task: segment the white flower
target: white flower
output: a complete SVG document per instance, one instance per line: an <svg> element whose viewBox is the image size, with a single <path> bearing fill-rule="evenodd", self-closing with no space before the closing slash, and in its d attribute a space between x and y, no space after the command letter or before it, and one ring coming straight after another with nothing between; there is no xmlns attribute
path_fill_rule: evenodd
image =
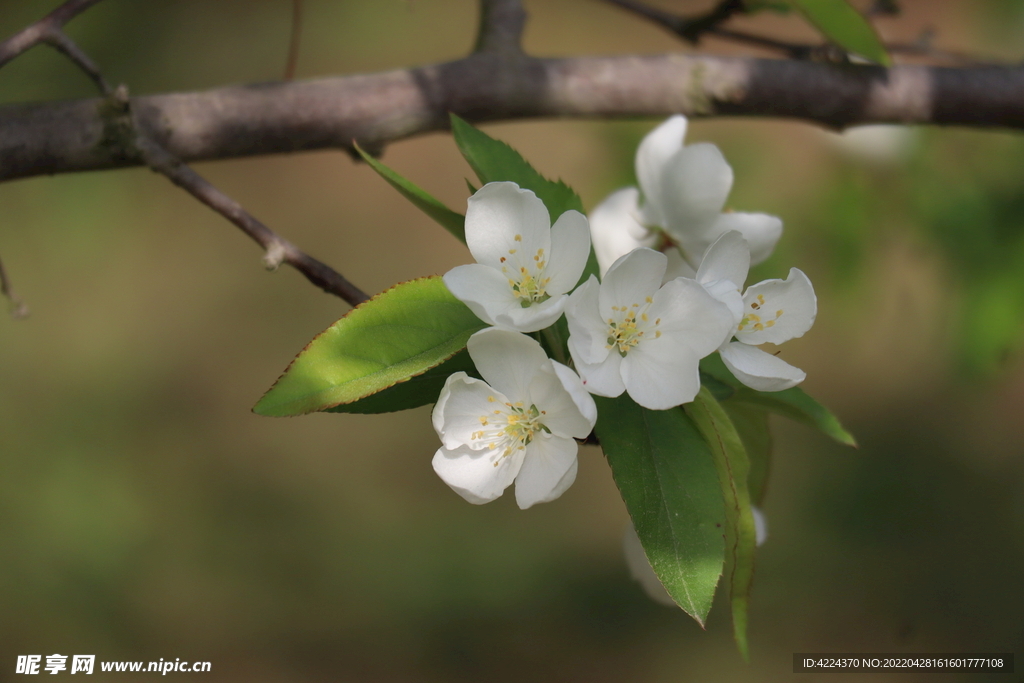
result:
<svg viewBox="0 0 1024 683"><path fill-rule="evenodd" d="M642 247L622 257L612 265L601 284L593 276L571 295L566 311L570 334L568 346L576 368L589 392L603 396L618 396L625 390L639 405L652 409L665 409L692 401L699 388L698 361L719 347L734 325L733 316L727 306L714 298L697 281L679 278L660 286L667 262L665 254Z"/></svg>
<svg viewBox="0 0 1024 683"><path fill-rule="evenodd" d="M623 549L625 558L631 577L639 583L649 598L656 602L669 606L676 606L675 602L657 576L648 559L632 522L625 531L623 541ZM756 546L761 546L767 539L767 522L765 516L759 508L752 506L751 510L755 527Z"/></svg>
<svg viewBox="0 0 1024 683"><path fill-rule="evenodd" d="M591 215L593 241L602 271L617 258L637 247L654 245L657 241L656 229L665 230L690 264L696 266L709 246L723 234L731 230L740 231L750 244L753 264L763 262L771 253L782 232L782 221L776 217L760 213L722 212L733 182L732 170L717 147L709 142L683 146L687 125L686 117L676 115L670 118L647 135L638 148L635 159L635 169L644 201L640 206L640 195L634 187L616 191L595 208Z"/></svg>
<svg viewBox="0 0 1024 683"><path fill-rule="evenodd" d="M549 359L537 341L520 333L491 327L474 334L468 341L469 352L484 381L469 377L462 371L448 378L433 411L433 425L443 444L433 457L433 468L443 481L470 503L481 504L496 499L515 479L517 504L523 509L558 498L575 480L577 469L577 445L574 438L586 438L596 422L597 408L576 374L567 367Z"/></svg>
<svg viewBox="0 0 1024 683"><path fill-rule="evenodd" d="M589 229L586 218L577 211L566 211L551 226L549 213L541 200L532 192L508 181L486 184L470 198L465 222L466 242L477 263L459 266L448 272L443 279L449 290L485 322L524 332L533 332L552 325L562 314L569 291L578 283L590 251Z"/></svg>
<svg viewBox="0 0 1024 683"><path fill-rule="evenodd" d="M639 192L636 187L628 187L615 191L593 209L588 217L593 245L602 278L613 263L622 256L637 248L644 247L655 248L660 239L659 233L646 227L640 223L641 218L638 210Z"/></svg>
<svg viewBox="0 0 1024 683"><path fill-rule="evenodd" d="M726 341L719 350L724 363L742 383L758 391L781 391L802 382L806 376L804 372L756 346L767 343L778 344L801 336L809 330L816 318L816 297L810 281L802 271L793 267L786 280L767 280L752 286L740 295L750 264L749 250L745 239L737 232L729 232L717 240L707 252L697 272L697 280L713 296L727 305L733 313L735 341Z"/></svg>

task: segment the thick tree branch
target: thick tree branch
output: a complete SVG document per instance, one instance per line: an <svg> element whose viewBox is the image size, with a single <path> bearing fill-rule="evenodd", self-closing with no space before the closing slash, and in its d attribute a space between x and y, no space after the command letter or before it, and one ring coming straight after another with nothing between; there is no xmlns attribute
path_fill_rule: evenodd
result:
<svg viewBox="0 0 1024 683"><path fill-rule="evenodd" d="M367 75L220 88L206 91L132 98L132 107L156 143L184 162L328 148L349 148L354 138L366 149L380 150L387 142L447 128L449 110L476 122L542 117L608 118L684 114L691 116L748 116L801 119L836 128L869 123L939 124L1024 129L1024 66L957 68L914 66L881 67L781 60L680 55L508 60L484 51L446 64ZM0 106L0 180L38 175L139 165L103 98L62 102Z"/></svg>

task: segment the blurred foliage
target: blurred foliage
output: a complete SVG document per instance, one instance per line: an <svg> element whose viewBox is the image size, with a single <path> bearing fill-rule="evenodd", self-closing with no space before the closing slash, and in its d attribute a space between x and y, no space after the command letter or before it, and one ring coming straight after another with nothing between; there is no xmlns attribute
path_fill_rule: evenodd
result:
<svg viewBox="0 0 1024 683"><path fill-rule="evenodd" d="M300 346L344 314L345 307L289 271L263 273L258 250L230 226L159 177L140 169L18 181L0 185L0 256L34 315L24 322L0 318L0 678L9 679L17 654L94 653L101 659L177 657L214 662L203 680L546 681L789 681L793 651L1021 652L1024 556L1024 449L1018 427L1024 392L1021 340L1023 263L1020 134L934 129L874 146L791 122L695 121L687 140L719 143L737 174L731 205L783 216L787 229L776 255L750 276L753 281L801 267L817 286L821 315L809 335L786 345L786 358L808 372L807 389L840 416L862 444L856 453L781 422L765 502L770 538L759 551L750 612L751 666L736 658L725 601L715 604L705 633L684 615L649 603L627 576L620 550L626 514L599 450L583 449L578 482L558 501L522 513L511 499L470 507L436 478L428 464L437 442L425 408L396 415L320 415L271 421L248 411ZM398 197L373 171L337 151L199 165L199 169L264 221L371 292L467 262L465 247ZM118 2L106 0L67 27L111 76L139 93L275 79L284 69L290 11L288 0ZM455 58L471 46L476 18L472 0L345 2L308 0L299 78L382 69ZM548 177L563 177L591 207L614 188L632 183L632 152L653 121L633 122L527 122L491 127ZM527 48L538 54L629 53L689 49L611 7L579 0L528 1ZM901 2L908 35L933 24L939 45L1020 59L1020 2L908 2ZM467 168L448 136L434 135L390 146L385 162L458 211L465 207ZM0 70L0 102L92 96L89 82L42 46ZM0 0L0 33L9 34L52 9L55 0ZM1006 677L950 673L943 680L979 682ZM707 3L661 3L689 13Z"/></svg>

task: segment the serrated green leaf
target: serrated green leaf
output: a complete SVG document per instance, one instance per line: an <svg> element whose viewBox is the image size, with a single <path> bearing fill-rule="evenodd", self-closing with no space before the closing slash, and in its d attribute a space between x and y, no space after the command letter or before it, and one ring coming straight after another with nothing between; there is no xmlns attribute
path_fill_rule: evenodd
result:
<svg viewBox="0 0 1024 683"><path fill-rule="evenodd" d="M473 377L481 378L467 352L464 349L439 365L394 386L351 403L347 403L328 408L326 412L373 414L401 411L435 403L446 381L451 374L462 371Z"/></svg>
<svg viewBox="0 0 1024 683"><path fill-rule="evenodd" d="M534 192L544 203L554 222L565 210L583 211L582 203L576 192L562 181L552 181L545 178L538 172L515 150L505 142L494 139L452 113L451 122L453 136L460 151L482 183L510 181Z"/></svg>
<svg viewBox="0 0 1024 683"><path fill-rule="evenodd" d="M770 429L768 409L740 402L719 399L723 408L726 410L744 445L750 466L748 478L748 487L752 504L758 506L763 504L767 481L770 471L773 444Z"/></svg>
<svg viewBox="0 0 1024 683"><path fill-rule="evenodd" d="M817 429L828 436L845 445L857 447L856 439L841 424L836 416L810 396L799 387L795 387L777 392L759 392L745 386L736 379L721 360L719 354L715 353L700 361L700 371L735 388L735 394L728 400L760 406L772 412L789 418Z"/></svg>
<svg viewBox="0 0 1024 683"><path fill-rule="evenodd" d="M470 335L486 326L469 308L450 293L438 275L399 284L352 309L348 314L315 338L296 358L281 377L253 409L256 413L269 416L290 416L325 410L342 404L354 402L420 375L437 366L464 348Z"/></svg>
<svg viewBox="0 0 1024 683"><path fill-rule="evenodd" d="M466 242L464 225L465 217L449 208L440 201L419 187L361 149L358 144L354 144L356 150L367 163L384 179L417 207L462 242Z"/></svg>
<svg viewBox="0 0 1024 683"><path fill-rule="evenodd" d="M890 58L875 29L867 19L845 0L789 0L793 5L819 30L831 41L850 52L887 67L891 64Z"/></svg>
<svg viewBox="0 0 1024 683"><path fill-rule="evenodd" d="M450 114L453 137L460 151L482 183L509 181L534 192L546 206L553 223L566 210L575 210L584 213L582 203L576 192L562 181L552 181L545 178L530 165L519 153L506 143L491 137L455 115ZM578 284L585 282L591 274L598 275L599 269L594 250L591 248L586 266Z"/></svg>
<svg viewBox="0 0 1024 683"><path fill-rule="evenodd" d="M691 418L710 449L717 472L725 505L726 531L725 535L726 563L732 612L734 637L743 659L749 659L747 639L747 613L753 576L754 554L756 546L756 532L752 514L748 485L749 463L744 445L728 415L706 387L702 387L694 401L684 406L686 414Z"/></svg>
<svg viewBox="0 0 1024 683"><path fill-rule="evenodd" d="M708 614L724 562L723 526L725 514L718 476L706 443L682 409L654 411L641 407L624 394L617 398L594 397L598 407L597 434L644 550L655 572L676 603L703 626Z"/></svg>

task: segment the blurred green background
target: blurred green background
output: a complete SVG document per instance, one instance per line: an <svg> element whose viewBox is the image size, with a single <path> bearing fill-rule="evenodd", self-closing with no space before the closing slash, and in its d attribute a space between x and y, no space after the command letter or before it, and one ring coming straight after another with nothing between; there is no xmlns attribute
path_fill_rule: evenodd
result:
<svg viewBox="0 0 1024 683"><path fill-rule="evenodd" d="M232 226L160 177L141 169L28 179L0 185L0 257L33 315L22 322L0 315L0 681L13 680L17 654L96 654L99 660L211 660L211 674L173 674L211 681L816 681L790 673L793 652L1024 652L1024 360L1024 140L1019 133L889 128L841 136L791 121L722 120L692 123L688 139L719 144L737 173L730 206L780 215L787 228L776 254L751 281L802 268L816 285L820 304L816 328L785 347L786 358L808 372L805 388L833 409L862 442L855 452L791 423L776 423L776 456L766 504L771 536L759 552L750 623L752 662L744 665L733 647L726 604L719 600L705 633L684 614L652 604L629 578L620 553L626 515L599 449L584 447L577 483L557 502L520 512L511 494L482 508L468 505L434 476L429 461L438 444L426 408L388 416L316 415L291 419L258 418L249 410L303 345L347 310L292 271L263 272L258 249ZM273 228L371 292L468 261L466 249L343 151L198 164L199 170ZM108 78L142 94L278 79L285 68L291 6L289 0L107 0L72 22L67 30L102 66ZM306 1L299 78L372 71L458 58L470 48L477 19L473 0ZM590 208L612 190L632 182L632 155L650 122L527 122L486 127L519 149L542 173L569 181ZM541 56L689 50L658 30L594 0L528 0L527 49ZM1024 2L903 0L904 16L878 20L884 36L908 40L933 27L941 47L1018 61L1024 32ZM462 211L470 172L447 135L435 134L389 146L384 161ZM92 96L91 84L53 51L41 46L0 70L0 103ZM1 0L0 35L8 35L51 10L57 0ZM781 36L814 38L797 18L768 16L739 24ZM933 673L858 677L858 681L933 681ZM942 680L1021 680L1021 675L950 674ZM657 2L668 10L700 11L711 1ZM733 47L708 40L707 50L731 54Z"/></svg>

